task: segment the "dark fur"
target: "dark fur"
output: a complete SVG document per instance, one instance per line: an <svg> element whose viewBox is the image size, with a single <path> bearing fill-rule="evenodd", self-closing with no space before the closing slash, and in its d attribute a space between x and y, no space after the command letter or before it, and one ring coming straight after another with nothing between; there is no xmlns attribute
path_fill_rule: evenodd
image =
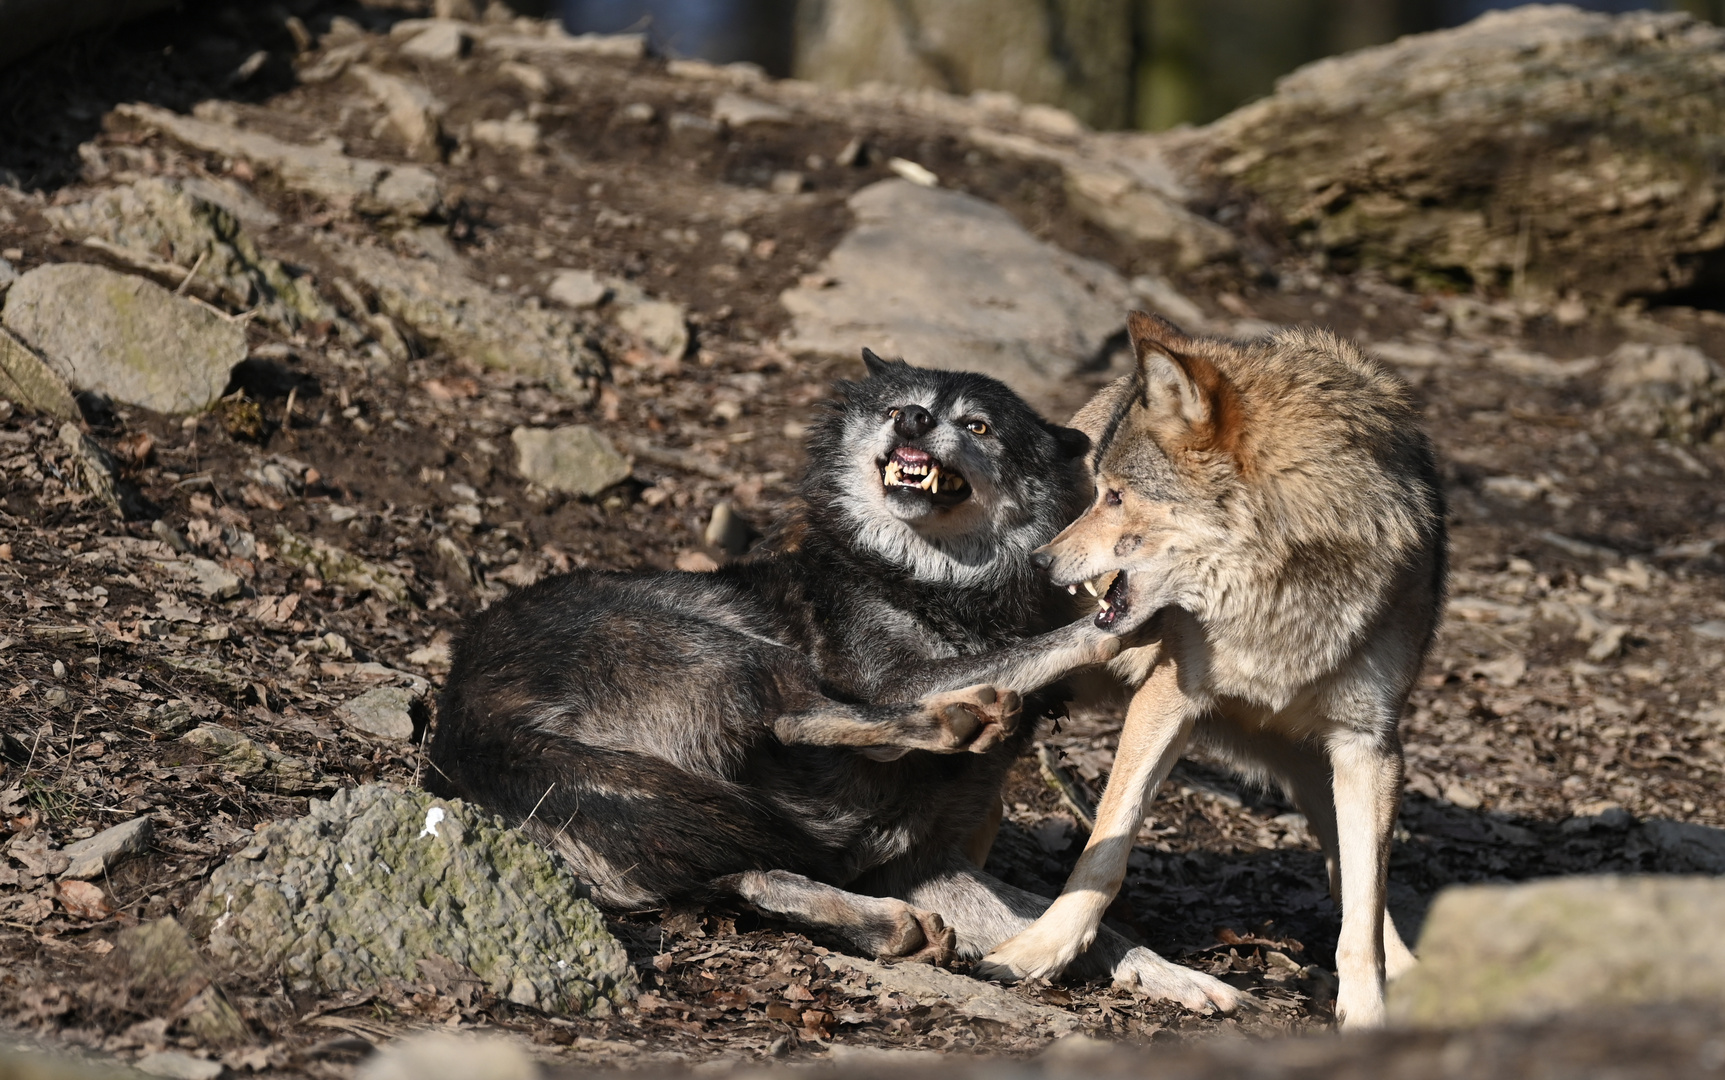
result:
<svg viewBox="0 0 1725 1080"><path fill-rule="evenodd" d="M472 620L457 645L430 752L429 789L493 808L566 856L606 906L627 908L733 891L768 909L833 925L864 946L891 952L897 937L856 925L882 913L864 899L828 886L899 897L938 910L957 926L960 949L973 956L1022 926L1047 903L985 878L963 859L960 846L997 806L1004 774L1034 733L1033 712L984 752L904 752L953 735L933 730L920 701L982 682L1026 694L1097 658L1102 634L1087 621L1056 627L1072 614L1026 558L1076 513L1085 493L1082 435L1045 423L1003 385L980 375L929 371L867 357L870 378L836 385L836 399L813 429L799 515L766 555L708 574L575 572L520 590ZM909 443L961 468L971 484L970 529L919 521L936 538L924 548L904 524L880 486L878 458ZM927 406L936 429L906 440L888 412L909 402ZM1111 939L1097 959L1113 969L1129 947ZM965 417L985 420L987 437L967 433Z"/></svg>

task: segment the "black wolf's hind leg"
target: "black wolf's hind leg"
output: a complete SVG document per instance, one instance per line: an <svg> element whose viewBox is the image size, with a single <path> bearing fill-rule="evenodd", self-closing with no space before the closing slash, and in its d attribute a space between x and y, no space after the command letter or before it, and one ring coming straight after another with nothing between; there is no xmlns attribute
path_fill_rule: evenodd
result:
<svg viewBox="0 0 1725 1080"><path fill-rule="evenodd" d="M918 910L900 899L855 894L787 871L747 871L714 880L713 886L744 899L759 910L807 925L831 929L866 952L876 956L906 958L944 966L954 957L955 935L938 914Z"/></svg>
<svg viewBox="0 0 1725 1080"><path fill-rule="evenodd" d="M774 720L774 734L786 744L858 747L877 759L889 759L910 750L927 750L941 753L986 752L1017 729L1023 706L1019 694L980 685L954 691L933 693L916 702L902 705L849 705L824 699L809 709L782 714Z"/></svg>

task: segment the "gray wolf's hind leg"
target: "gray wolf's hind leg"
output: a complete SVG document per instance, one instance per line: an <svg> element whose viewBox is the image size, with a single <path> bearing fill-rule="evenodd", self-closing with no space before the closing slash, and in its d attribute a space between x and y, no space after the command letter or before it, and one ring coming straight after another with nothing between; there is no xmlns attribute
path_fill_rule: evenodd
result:
<svg viewBox="0 0 1725 1080"><path fill-rule="evenodd" d="M986 955L1000 944L1024 930L1050 906L1050 900L1006 884L967 864L956 850L935 865L907 860L885 866L869 876L870 886L902 895L918 908L939 912L957 933L958 955L972 959ZM1110 976L1116 986L1146 997L1175 1001L1196 1012L1231 1012L1251 997L1204 973L1174 963L1102 926L1091 944L1067 970L1076 977Z"/></svg>
<svg viewBox="0 0 1725 1080"><path fill-rule="evenodd" d="M748 871L716 879L712 886L744 899L759 910L806 925L830 929L869 954L882 957L899 957L940 965L949 964L954 957L955 935L939 914L917 909L900 899L855 894L788 871Z"/></svg>

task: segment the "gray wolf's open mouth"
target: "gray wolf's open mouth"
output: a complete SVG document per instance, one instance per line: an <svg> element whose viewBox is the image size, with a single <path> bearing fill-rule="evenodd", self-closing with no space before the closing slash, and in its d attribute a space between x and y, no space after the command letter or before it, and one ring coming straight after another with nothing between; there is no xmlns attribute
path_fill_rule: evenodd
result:
<svg viewBox="0 0 1725 1080"><path fill-rule="evenodd" d="M926 451L908 446L900 446L891 451L880 463L883 487L891 494L925 496L936 505L944 507L954 506L969 498L972 490L964 476Z"/></svg>
<svg viewBox="0 0 1725 1080"><path fill-rule="evenodd" d="M1094 617L1095 624L1102 629L1113 625L1130 607L1127 585L1127 573L1122 570L1103 574L1080 583L1086 592L1097 599L1098 610ZM1076 584L1066 587L1070 593L1076 593L1081 585ZM1111 573L1113 580L1108 580Z"/></svg>

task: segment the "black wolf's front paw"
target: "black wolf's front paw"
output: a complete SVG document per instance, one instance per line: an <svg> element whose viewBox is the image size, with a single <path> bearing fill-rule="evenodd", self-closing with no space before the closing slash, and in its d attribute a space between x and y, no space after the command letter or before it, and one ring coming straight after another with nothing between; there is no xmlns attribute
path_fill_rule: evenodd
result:
<svg viewBox="0 0 1725 1080"><path fill-rule="evenodd" d="M986 752L1017 730L1022 706L1020 695L1010 690L1001 691L990 685L982 684L955 691L931 695L922 700L934 729L934 744L926 748L942 752Z"/></svg>

